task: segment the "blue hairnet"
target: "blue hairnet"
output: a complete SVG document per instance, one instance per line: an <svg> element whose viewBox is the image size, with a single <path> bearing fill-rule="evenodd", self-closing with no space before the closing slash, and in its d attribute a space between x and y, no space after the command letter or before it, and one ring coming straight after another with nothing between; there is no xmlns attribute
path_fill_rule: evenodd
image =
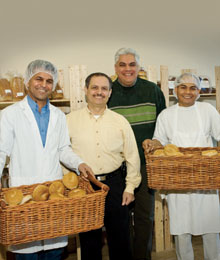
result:
<svg viewBox="0 0 220 260"><path fill-rule="evenodd" d="M30 79L35 75L40 72L42 72L47 73L51 75L53 79L53 90L54 90L57 84L58 80L58 72L56 67L51 63L47 61L43 60L33 60L28 66L26 70L24 78L24 82L27 88L27 85Z"/></svg>

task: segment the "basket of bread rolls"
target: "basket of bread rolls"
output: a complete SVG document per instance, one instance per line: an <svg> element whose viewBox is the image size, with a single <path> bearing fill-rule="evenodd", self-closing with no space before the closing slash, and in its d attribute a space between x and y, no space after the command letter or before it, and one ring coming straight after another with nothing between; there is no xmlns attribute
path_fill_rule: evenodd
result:
<svg viewBox="0 0 220 260"><path fill-rule="evenodd" d="M87 231L103 227L105 199L108 192L108 186L96 180L93 176L89 176L90 181L86 181L80 176L73 172L67 172L62 179L48 182L9 188L2 188L0 195L0 243L4 245L13 245L40 240L48 239ZM91 183L96 184L97 190L94 190Z"/></svg>
<svg viewBox="0 0 220 260"><path fill-rule="evenodd" d="M174 190L205 190L220 189L220 147L190 147L186 148L178 147L172 144L169 144L161 148L159 148L149 153L145 153L147 173L148 179L148 186L153 189Z"/></svg>

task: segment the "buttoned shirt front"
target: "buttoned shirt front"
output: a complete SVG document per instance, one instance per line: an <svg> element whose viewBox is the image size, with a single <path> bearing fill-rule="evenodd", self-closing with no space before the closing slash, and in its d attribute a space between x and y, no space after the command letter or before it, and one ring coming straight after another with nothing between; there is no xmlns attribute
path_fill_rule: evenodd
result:
<svg viewBox="0 0 220 260"><path fill-rule="evenodd" d="M127 168L126 185L125 191L133 193L134 189L139 185L141 180L140 169L140 160L134 135L131 127L127 120L122 116L108 109L105 109L104 113L96 118L87 107L80 110L74 111L67 115L67 122L73 150L90 166L96 175L105 173L109 173L119 168L123 161L126 161Z"/></svg>

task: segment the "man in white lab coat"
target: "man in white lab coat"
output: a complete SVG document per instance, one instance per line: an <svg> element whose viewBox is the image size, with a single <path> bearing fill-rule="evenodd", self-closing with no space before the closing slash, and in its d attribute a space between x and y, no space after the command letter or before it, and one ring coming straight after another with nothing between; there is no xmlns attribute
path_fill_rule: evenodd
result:
<svg viewBox="0 0 220 260"><path fill-rule="evenodd" d="M211 104L203 102L197 102L200 90L200 82L198 77L190 73L185 73L176 79L175 84L175 94L178 99L178 103L162 111L157 120L156 127L153 140L148 139L143 142L143 146L146 152L153 150L156 146L171 143L181 147L209 147L213 146L212 138L220 141L220 116L216 109ZM217 190L203 191L194 190L196 191L173 193L168 193L166 197L168 204L170 223L170 232L175 238L176 253L178 260L193 260L194 256L191 239L192 235L202 235L204 251L204 260L215 260L220 259L219 250L220 215L219 196Z"/></svg>
<svg viewBox="0 0 220 260"><path fill-rule="evenodd" d="M84 163L72 150L66 124L66 119L64 113L59 109L50 104L48 98L56 86L58 79L58 73L56 67L48 61L39 60L35 60L28 65L25 75L25 84L27 88L28 94L23 100L12 105L4 109L1 114L0 125L0 172L1 174L5 164L6 155L10 157L9 172L9 180L10 186L28 185L42 182L51 181L62 178L61 162L70 169L82 172L85 177L88 172L93 174L91 168ZM60 259L64 248L67 244L67 236L57 238L23 244L10 247L10 251L15 252L16 260L21 259L33 260L46 259Z"/></svg>

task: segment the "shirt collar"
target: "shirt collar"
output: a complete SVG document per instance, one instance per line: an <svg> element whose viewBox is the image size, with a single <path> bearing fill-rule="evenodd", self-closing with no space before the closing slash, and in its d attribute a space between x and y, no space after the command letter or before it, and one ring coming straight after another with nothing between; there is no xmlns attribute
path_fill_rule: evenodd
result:
<svg viewBox="0 0 220 260"><path fill-rule="evenodd" d="M86 110L89 114L89 115L93 117L94 116L92 112L89 110L88 105L86 106ZM103 113L99 115L101 116L100 117L104 115L106 113L107 107L107 105Z"/></svg>
<svg viewBox="0 0 220 260"><path fill-rule="evenodd" d="M28 103L32 110L35 111L39 111L39 107L37 103L28 95L27 96ZM47 101L46 105L42 108L41 112L45 112L49 111L49 99L47 99Z"/></svg>

